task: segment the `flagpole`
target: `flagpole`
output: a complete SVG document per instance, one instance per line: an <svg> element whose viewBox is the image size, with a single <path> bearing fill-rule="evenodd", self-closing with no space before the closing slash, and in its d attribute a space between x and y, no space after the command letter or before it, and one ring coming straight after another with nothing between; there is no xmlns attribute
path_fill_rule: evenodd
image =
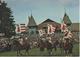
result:
<svg viewBox="0 0 80 57"><path fill-rule="evenodd" d="M62 37L63 33L61 29L61 27L60 27L61 33L61 38L62 40L63 36ZM60 21L61 24L59 25L61 26L63 22L62 18L60 18L61 22Z"/></svg>
<svg viewBox="0 0 80 57"><path fill-rule="evenodd" d="M60 25L60 30L61 42L63 41L63 32L61 26L63 25L63 21L61 17L60 20L61 20ZM61 55L62 53L62 47L61 49ZM61 45L62 45L62 44L61 43Z"/></svg>

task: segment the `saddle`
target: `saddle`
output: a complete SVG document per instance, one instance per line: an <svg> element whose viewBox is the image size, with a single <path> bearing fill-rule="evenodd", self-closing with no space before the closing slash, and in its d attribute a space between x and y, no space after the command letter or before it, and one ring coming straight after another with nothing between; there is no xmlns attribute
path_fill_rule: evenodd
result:
<svg viewBox="0 0 80 57"><path fill-rule="evenodd" d="M64 43L64 48L67 49L69 45L68 43Z"/></svg>

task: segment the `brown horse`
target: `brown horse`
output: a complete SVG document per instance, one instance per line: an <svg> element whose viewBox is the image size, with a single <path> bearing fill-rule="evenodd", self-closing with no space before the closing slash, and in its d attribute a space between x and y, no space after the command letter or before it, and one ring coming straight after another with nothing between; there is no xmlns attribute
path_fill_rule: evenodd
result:
<svg viewBox="0 0 80 57"><path fill-rule="evenodd" d="M70 39L68 38L67 37L63 43L63 46L64 52L66 55L71 54L72 54L73 45L71 40L70 42Z"/></svg>
<svg viewBox="0 0 80 57"><path fill-rule="evenodd" d="M46 41L46 47L49 55L52 55L53 44L50 42L52 41L48 42L50 41Z"/></svg>
<svg viewBox="0 0 80 57"><path fill-rule="evenodd" d="M49 55L52 55L52 51L53 47L52 49L52 43L47 40L44 40L40 39L39 42L39 47L42 54L43 50L44 52L46 47L47 50Z"/></svg>
<svg viewBox="0 0 80 57"><path fill-rule="evenodd" d="M21 49L22 51L24 48L25 52L25 56L27 51L28 56L29 54L30 45L29 41L24 38L23 38L17 39L16 38L13 42L13 46L14 44L17 51L17 56L20 55L24 55L21 53ZM20 39L23 41L21 43Z"/></svg>
<svg viewBox="0 0 80 57"><path fill-rule="evenodd" d="M57 47L59 44L58 38L57 41L56 39L53 45L55 51L57 51Z"/></svg>

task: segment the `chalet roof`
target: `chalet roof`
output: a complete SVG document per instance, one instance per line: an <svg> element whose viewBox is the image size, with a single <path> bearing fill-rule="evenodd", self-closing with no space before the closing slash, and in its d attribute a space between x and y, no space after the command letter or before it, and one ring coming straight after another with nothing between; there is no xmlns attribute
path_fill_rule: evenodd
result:
<svg viewBox="0 0 80 57"><path fill-rule="evenodd" d="M48 19L44 21L38 25L38 29L43 29L43 27L47 27L48 24L54 25L53 26L58 28L59 29L60 28L60 24L50 19Z"/></svg>
<svg viewBox="0 0 80 57"><path fill-rule="evenodd" d="M68 15L65 13L63 19L64 23L68 25L72 25L70 24L72 23Z"/></svg>
<svg viewBox="0 0 80 57"><path fill-rule="evenodd" d="M60 24L50 19L46 19L46 20L41 23L41 24L44 23L51 23L49 22L53 23L57 24L55 23Z"/></svg>
<svg viewBox="0 0 80 57"><path fill-rule="evenodd" d="M28 17L29 21L28 23L28 27L33 26L37 26L33 16L32 15Z"/></svg>
<svg viewBox="0 0 80 57"><path fill-rule="evenodd" d="M55 22L52 20L48 19L43 22L41 23L51 22Z"/></svg>
<svg viewBox="0 0 80 57"><path fill-rule="evenodd" d="M72 31L79 32L80 32L80 28L79 30L80 26L80 23L72 23L71 27Z"/></svg>

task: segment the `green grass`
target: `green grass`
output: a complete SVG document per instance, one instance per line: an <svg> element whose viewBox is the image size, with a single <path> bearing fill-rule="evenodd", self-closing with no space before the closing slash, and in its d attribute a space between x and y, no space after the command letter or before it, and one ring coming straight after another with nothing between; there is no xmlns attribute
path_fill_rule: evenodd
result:
<svg viewBox="0 0 80 57"><path fill-rule="evenodd" d="M41 55L48 55L48 53L46 49L45 50L44 52L40 52L39 49L40 48L35 48L33 49L32 49L29 51L30 55L36 55L34 56ZM9 51L7 52L0 52L0 56L16 56L16 54L17 56L16 51ZM73 54L71 55L75 56L78 56L79 54L79 45L77 44L75 44L73 50ZM62 54L59 47L58 50L55 52L53 48L53 55L60 55L58 56L63 55L64 55L63 51ZM21 52L24 53L26 51L22 50ZM27 55L27 54L26 53L26 55Z"/></svg>

